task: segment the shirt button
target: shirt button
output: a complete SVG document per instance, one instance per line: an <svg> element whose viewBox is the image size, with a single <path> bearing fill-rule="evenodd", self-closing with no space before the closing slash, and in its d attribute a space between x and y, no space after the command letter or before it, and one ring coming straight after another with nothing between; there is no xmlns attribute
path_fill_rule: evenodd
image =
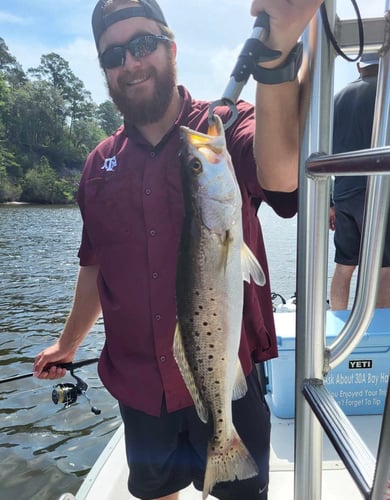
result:
<svg viewBox="0 0 390 500"><path fill-rule="evenodd" d="M156 154L153 150L150 154L150 157L153 158L157 155Z"/></svg>
<svg viewBox="0 0 390 500"><path fill-rule="evenodd" d="M156 279L160 276L159 275L157 272L154 272L152 275L153 278Z"/></svg>
<svg viewBox="0 0 390 500"><path fill-rule="evenodd" d="M157 235L157 231L155 230L150 230L150 236L155 237Z"/></svg>
<svg viewBox="0 0 390 500"><path fill-rule="evenodd" d="M155 320L158 321L162 320L161 319L161 315L157 314L155 316Z"/></svg>
<svg viewBox="0 0 390 500"><path fill-rule="evenodd" d="M145 190L145 194L148 196L150 196L152 192L152 190L148 188L146 189Z"/></svg>
<svg viewBox="0 0 390 500"><path fill-rule="evenodd" d="M160 361L163 363L167 362L166 361L166 356L160 356Z"/></svg>

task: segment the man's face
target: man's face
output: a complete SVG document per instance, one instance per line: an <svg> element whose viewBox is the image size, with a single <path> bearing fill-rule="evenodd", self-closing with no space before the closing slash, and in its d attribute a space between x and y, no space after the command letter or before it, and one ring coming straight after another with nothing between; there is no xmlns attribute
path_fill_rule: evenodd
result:
<svg viewBox="0 0 390 500"><path fill-rule="evenodd" d="M124 117L126 122L140 126L159 121L164 115L168 108L171 101L176 82L175 47L174 43L159 42L155 51L145 57L135 58L127 49L124 64L114 68L105 70L106 78L110 94L114 102ZM148 34L161 35L158 25L155 21L140 17L136 17L120 21L110 26L103 34L99 42L99 50L100 54L110 47L122 45L138 36Z"/></svg>

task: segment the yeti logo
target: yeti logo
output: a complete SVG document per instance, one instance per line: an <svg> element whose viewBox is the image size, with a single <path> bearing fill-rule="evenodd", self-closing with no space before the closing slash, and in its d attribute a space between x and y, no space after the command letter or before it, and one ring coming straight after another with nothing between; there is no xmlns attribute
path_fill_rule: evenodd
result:
<svg viewBox="0 0 390 500"><path fill-rule="evenodd" d="M100 168L103 170L104 170L108 172L114 172L116 167L117 167L117 160L115 155L114 157L106 159L105 158L104 165Z"/></svg>

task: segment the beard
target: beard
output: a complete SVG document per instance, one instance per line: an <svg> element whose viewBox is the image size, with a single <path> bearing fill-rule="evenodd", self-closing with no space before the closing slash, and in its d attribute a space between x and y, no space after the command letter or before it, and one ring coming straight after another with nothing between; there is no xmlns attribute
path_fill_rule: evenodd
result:
<svg viewBox="0 0 390 500"><path fill-rule="evenodd" d="M148 124L157 122L163 117L167 110L171 101L176 83L176 64L170 52L165 70L159 72L153 67L148 70L150 78L154 79L155 85L155 91L151 97L137 96L138 95L129 96L127 93L128 87L126 82L138 76L129 72L122 75L118 80L118 88L114 89L108 84L109 93L118 110L123 115L125 123L135 126L143 126Z"/></svg>

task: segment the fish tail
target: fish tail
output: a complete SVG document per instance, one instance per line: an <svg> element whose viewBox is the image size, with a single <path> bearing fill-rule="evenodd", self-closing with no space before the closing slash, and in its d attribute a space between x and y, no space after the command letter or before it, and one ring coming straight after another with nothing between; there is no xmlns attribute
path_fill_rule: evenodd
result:
<svg viewBox="0 0 390 500"><path fill-rule="evenodd" d="M235 429L229 440L222 444L221 442L217 443L215 439L209 444L206 469L204 481L202 498L205 500L214 487L216 483L228 481L241 480L248 479L258 474L258 468L254 460Z"/></svg>

